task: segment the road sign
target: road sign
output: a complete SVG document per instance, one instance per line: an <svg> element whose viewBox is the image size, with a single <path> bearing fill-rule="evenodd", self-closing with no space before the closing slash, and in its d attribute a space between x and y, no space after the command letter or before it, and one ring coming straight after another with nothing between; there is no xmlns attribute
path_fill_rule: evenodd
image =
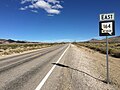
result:
<svg viewBox="0 0 120 90"><path fill-rule="evenodd" d="M111 36L115 35L115 24L114 17L114 13L109 13L111 14L100 14L100 18L99 27L99 35L102 36Z"/></svg>
<svg viewBox="0 0 120 90"><path fill-rule="evenodd" d="M107 14L100 14L100 21L110 21L115 19L114 16L115 16L114 13L111 13Z"/></svg>
<svg viewBox="0 0 120 90"><path fill-rule="evenodd" d="M100 14L100 18L99 27L99 35L102 36L106 36L106 75L107 79L106 77L106 81L109 85L110 82L109 75L109 68L108 55L108 36L112 36L115 35L115 23L114 19L115 19L114 13L110 13L108 14Z"/></svg>
<svg viewBox="0 0 120 90"><path fill-rule="evenodd" d="M99 35L102 36L111 36L115 35L115 21L102 21L100 22L99 23Z"/></svg>

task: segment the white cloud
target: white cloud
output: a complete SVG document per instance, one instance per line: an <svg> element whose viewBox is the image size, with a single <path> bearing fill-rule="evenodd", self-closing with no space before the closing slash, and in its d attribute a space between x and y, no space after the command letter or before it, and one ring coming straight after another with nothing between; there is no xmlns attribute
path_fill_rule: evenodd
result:
<svg viewBox="0 0 120 90"><path fill-rule="evenodd" d="M25 10L29 7L27 6L23 7L21 7L20 10Z"/></svg>
<svg viewBox="0 0 120 90"><path fill-rule="evenodd" d="M52 4L60 3L60 1L56 0L46 0L50 3L54 3Z"/></svg>
<svg viewBox="0 0 120 90"><path fill-rule="evenodd" d="M19 9L22 10L22 11L27 9L24 8L22 7Z"/></svg>
<svg viewBox="0 0 120 90"><path fill-rule="evenodd" d="M50 9L46 10L49 14L60 14L60 11L55 9Z"/></svg>
<svg viewBox="0 0 120 90"><path fill-rule="evenodd" d="M48 14L48 16L53 17L51 16L55 16L52 14Z"/></svg>
<svg viewBox="0 0 120 90"><path fill-rule="evenodd" d="M51 7L57 9L62 9L63 7L61 5L57 4Z"/></svg>
<svg viewBox="0 0 120 90"><path fill-rule="evenodd" d="M50 4L46 2L41 0L41 1L36 2L36 3L33 5L37 8L50 9L51 7L51 5Z"/></svg>
<svg viewBox="0 0 120 90"><path fill-rule="evenodd" d="M34 5L28 5L30 6L28 7L33 9L34 7Z"/></svg>
<svg viewBox="0 0 120 90"><path fill-rule="evenodd" d="M38 11L36 10L31 10L31 12L38 13Z"/></svg>
<svg viewBox="0 0 120 90"><path fill-rule="evenodd" d="M44 9L48 14L60 14L60 9L64 8L60 5L60 1L58 0L22 0L21 3L21 4L25 4L26 3L30 5L23 7L20 8L20 10L34 9L36 9L36 11L40 9Z"/></svg>
<svg viewBox="0 0 120 90"><path fill-rule="evenodd" d="M21 3L22 4L26 3L27 2L31 2L33 0L22 0Z"/></svg>
<svg viewBox="0 0 120 90"><path fill-rule="evenodd" d="M28 2L34 3L35 2L40 0L21 0L21 4L24 4Z"/></svg>

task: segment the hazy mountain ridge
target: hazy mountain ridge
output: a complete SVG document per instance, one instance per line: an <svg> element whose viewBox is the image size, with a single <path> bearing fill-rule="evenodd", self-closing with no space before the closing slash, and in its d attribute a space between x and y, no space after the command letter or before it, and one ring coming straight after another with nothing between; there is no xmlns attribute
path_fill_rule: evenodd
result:
<svg viewBox="0 0 120 90"><path fill-rule="evenodd" d="M120 36L114 36L116 37L112 37L108 38L108 41L112 43L120 43ZM92 43L97 42L106 42L106 39L99 40L95 39L92 39L86 42L94 42Z"/></svg>
<svg viewBox="0 0 120 90"><path fill-rule="evenodd" d="M25 41L21 41L17 40L16 42L16 40L8 39L0 39L0 44L4 44L17 43L39 43L37 42L33 42Z"/></svg>

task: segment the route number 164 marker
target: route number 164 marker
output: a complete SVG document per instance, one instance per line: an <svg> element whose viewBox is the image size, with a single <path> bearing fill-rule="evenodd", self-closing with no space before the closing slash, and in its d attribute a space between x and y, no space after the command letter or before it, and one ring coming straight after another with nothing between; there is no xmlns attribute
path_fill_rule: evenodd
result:
<svg viewBox="0 0 120 90"><path fill-rule="evenodd" d="M106 81L109 85L110 81L109 74L109 68L108 55L108 36L112 36L115 35L115 14L113 13L109 13L107 14L100 14L100 18L99 27L99 36L106 36L106 71L107 75L105 76L107 76Z"/></svg>

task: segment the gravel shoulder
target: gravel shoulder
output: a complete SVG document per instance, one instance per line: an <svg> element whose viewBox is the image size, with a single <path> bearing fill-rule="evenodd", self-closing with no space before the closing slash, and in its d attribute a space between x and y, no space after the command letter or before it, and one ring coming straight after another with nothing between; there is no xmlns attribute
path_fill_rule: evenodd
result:
<svg viewBox="0 0 120 90"><path fill-rule="evenodd" d="M83 47L79 47L79 49L77 46L71 45L71 47L66 54L63 59L64 59L64 62L59 63L58 66L62 67L60 76L58 77L59 79L59 84L57 88L57 90L120 90L120 71L119 73L120 69L119 63L120 65L120 60L116 58L114 58L109 56L110 73L110 77L111 83L109 84L107 84L104 82L106 78L106 57L105 55L87 48Z"/></svg>

